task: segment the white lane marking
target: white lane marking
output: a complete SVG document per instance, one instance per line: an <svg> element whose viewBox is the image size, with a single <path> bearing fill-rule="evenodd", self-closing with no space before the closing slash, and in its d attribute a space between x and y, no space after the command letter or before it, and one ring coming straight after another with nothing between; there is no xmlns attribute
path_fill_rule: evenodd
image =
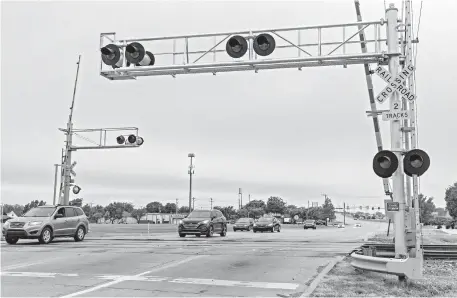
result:
<svg viewBox="0 0 457 298"><path fill-rule="evenodd" d="M0 274L3 276L22 277L29 277L48 278L53 278L62 276L63 277L78 277L78 274L73 274L57 273L37 272L1 272Z"/></svg>
<svg viewBox="0 0 457 298"><path fill-rule="evenodd" d="M27 263L17 264L6 266L1 268L1 271L5 271L15 269L26 267L27 267L44 263L45 261L39 261L37 262L31 262Z"/></svg>
<svg viewBox="0 0 457 298"><path fill-rule="evenodd" d="M259 288L276 289L294 290L299 287L299 284L285 283L280 283L258 282L251 282L241 281L227 280L207 279L185 278L179 278L175 279L172 279L168 282L174 283L197 284L203 285L224 286L247 287Z"/></svg>
<svg viewBox="0 0 457 298"><path fill-rule="evenodd" d="M190 278L173 278L169 277L149 276L130 276L108 275L101 275L96 278L112 280L121 279L125 281L138 281L161 282L165 282L187 284L210 285L214 286L245 287L275 289L294 290L299 287L299 284L287 283L256 282L229 280L208 279Z"/></svg>
<svg viewBox="0 0 457 298"><path fill-rule="evenodd" d="M129 277L121 277L117 279L110 282L104 283L91 288L90 288L70 294L69 295L61 296L61 298L66 298L73 297L85 294L104 288L120 283L126 280L128 280L133 276L128 276ZM188 258L177 261L173 261L160 265L157 267L151 270L135 275L132 277L140 277L156 271L158 271L169 268L181 265L182 264L195 260L195 259L203 257L203 255L196 255L198 256L193 256Z"/></svg>

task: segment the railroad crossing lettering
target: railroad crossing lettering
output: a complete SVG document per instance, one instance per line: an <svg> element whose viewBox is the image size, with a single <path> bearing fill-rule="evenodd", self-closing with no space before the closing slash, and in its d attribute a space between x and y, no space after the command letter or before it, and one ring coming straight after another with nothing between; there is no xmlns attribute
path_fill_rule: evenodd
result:
<svg viewBox="0 0 457 298"><path fill-rule="evenodd" d="M393 111L383 112L382 115L382 119L385 121L393 121L397 120L410 119L410 112L405 110L400 110L402 111Z"/></svg>
<svg viewBox="0 0 457 298"><path fill-rule="evenodd" d="M375 71L384 81L389 84L375 97L381 104L387 99L395 92L399 92L403 98L413 102L416 98L416 95L403 85L407 78L412 75L415 68L412 64L408 64L405 68L401 70L399 74L394 78L390 72L381 66L378 66Z"/></svg>

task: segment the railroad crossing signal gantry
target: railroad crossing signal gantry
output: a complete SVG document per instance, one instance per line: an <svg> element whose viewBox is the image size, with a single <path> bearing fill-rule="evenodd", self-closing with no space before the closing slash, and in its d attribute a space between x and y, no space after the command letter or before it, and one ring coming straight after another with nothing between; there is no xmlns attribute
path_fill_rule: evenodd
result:
<svg viewBox="0 0 457 298"><path fill-rule="evenodd" d="M376 63L385 64L389 56L386 52L386 38L381 35L381 27L386 23L382 19L378 21L283 28L174 36L121 39L116 39L116 33L102 33L100 37L100 49L101 53L100 74L111 80L135 79L142 76L170 75L174 76L181 74L212 73L238 71L256 71L270 69L300 68L304 67ZM372 32L371 37L363 42L369 46L369 51L362 53L360 46L361 41L354 39L362 31ZM341 37L329 40L322 38L328 31Z"/></svg>
<svg viewBox="0 0 457 298"><path fill-rule="evenodd" d="M384 190L399 207L394 215L396 260L368 257L355 257L354 267L417 278L421 276L422 260L420 245L421 228L418 219L418 203L414 209L416 218L415 223L416 228L409 231L415 234L415 253L408 251L405 224L405 177L412 176L414 181L428 169L430 161L427 153L414 147L403 148L402 137L410 131L414 144L416 130L415 119L410 115L414 108L416 96L413 92L411 75L415 70L411 57L411 51L402 49L405 44L410 48L412 43L411 30L410 0L406 0L406 19L404 25L398 18L398 9L391 3L385 12L385 20L362 22L361 17L359 0L354 0L358 22L327 25L305 26L258 30L252 30L173 36L118 39L115 33L102 33L100 37L100 75L111 80L127 80L147 76L173 76L184 74L214 74L223 72L246 71L258 72L262 70L328 66L364 65L369 93L371 109L370 115L375 119L374 123L379 153L373 158L373 168L376 174L383 178ZM391 150L383 150L377 119L377 114L383 114L383 120L390 120L391 132ZM375 98L370 74L375 73L388 83L387 87ZM390 99L390 110L385 111L377 110L375 99L380 103ZM406 42L398 34L405 27ZM415 182L414 191L414 201L417 202L418 190ZM370 64L378 64L376 71L370 71ZM388 180L391 176L393 182L391 193ZM338 32L330 35L326 35L328 31ZM406 125L411 117L411 126ZM188 196L190 205L191 189ZM380 65L389 66L387 70ZM403 96L405 104L400 101Z"/></svg>

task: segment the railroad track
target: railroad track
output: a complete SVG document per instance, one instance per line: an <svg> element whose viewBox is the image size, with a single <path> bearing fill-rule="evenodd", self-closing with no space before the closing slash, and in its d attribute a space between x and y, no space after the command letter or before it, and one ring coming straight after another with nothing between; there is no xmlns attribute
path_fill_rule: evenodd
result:
<svg viewBox="0 0 457 298"><path fill-rule="evenodd" d="M425 259L457 259L457 245L422 245L423 250ZM376 248L376 256L381 257L395 257L395 249L394 244L365 243L367 244L362 245L361 248L365 248L374 247Z"/></svg>

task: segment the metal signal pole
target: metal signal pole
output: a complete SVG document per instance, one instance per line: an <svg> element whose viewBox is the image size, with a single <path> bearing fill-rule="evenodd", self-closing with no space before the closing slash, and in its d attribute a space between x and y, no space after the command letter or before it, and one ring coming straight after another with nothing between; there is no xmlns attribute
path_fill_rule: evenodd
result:
<svg viewBox="0 0 457 298"><path fill-rule="evenodd" d="M192 209L192 176L194 172L193 167L194 167L192 162L194 157L195 157L195 154L191 153L189 153L188 156L190 159L190 163L189 170L188 172L190 177L189 188L189 215Z"/></svg>
<svg viewBox="0 0 457 298"><path fill-rule="evenodd" d="M77 66L77 71L75 80L73 96L71 105L70 110L69 118L67 123L66 138L65 155L63 165L63 178L62 176L63 184L63 196L60 203L64 205L69 205L69 198L71 179L71 175L70 171L71 167L71 157L72 135L72 130L73 126L72 119L74 108L76 91L79 73L81 55L79 55Z"/></svg>
<svg viewBox="0 0 457 298"><path fill-rule="evenodd" d="M213 199L211 198L210 197L211 207L210 209L212 210L213 208L212 209Z"/></svg>
<svg viewBox="0 0 457 298"><path fill-rule="evenodd" d="M398 158L398 167L393 176L393 196L394 202L399 202L399 211L395 213L394 217L395 231L395 255L397 259L407 255L405 232L405 208L404 177L402 157L402 138L401 123L398 119L394 121L391 121L391 144L392 150ZM387 23L387 38L388 54L392 54L389 58L389 71L393 77L397 77L399 68L399 56L395 54L399 52L398 41L398 33L397 29L398 21L398 9L391 3L386 11ZM390 100L391 110L395 110L395 105L401 106L401 102L398 98L398 93L394 92L391 96Z"/></svg>

